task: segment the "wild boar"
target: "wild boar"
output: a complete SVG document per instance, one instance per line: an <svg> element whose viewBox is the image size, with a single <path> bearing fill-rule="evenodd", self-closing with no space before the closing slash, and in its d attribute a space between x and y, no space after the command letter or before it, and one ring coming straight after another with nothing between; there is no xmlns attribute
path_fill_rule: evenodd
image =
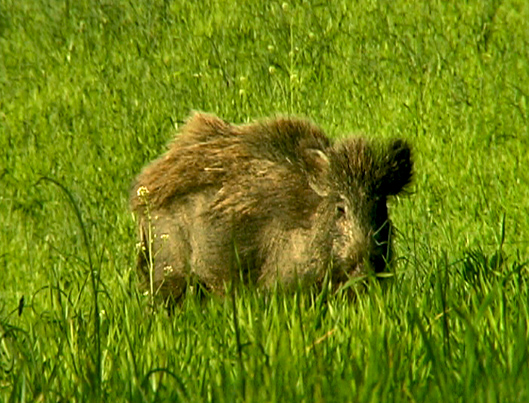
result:
<svg viewBox="0 0 529 403"><path fill-rule="evenodd" d="M277 284L284 288L319 286L327 274L336 285L367 271L382 272L391 261L392 226L388 217L387 198L403 192L412 179L412 162L410 146L400 138L383 144L359 136L334 142L320 129L306 120L287 118L271 119L245 125L232 125L211 115L196 112L181 129L166 154L146 167L134 182L130 205L138 218L141 249L139 253L138 267L151 291L165 299L179 300L191 281L197 281L212 292L222 293L227 283L234 280L252 283L262 288L270 288Z"/></svg>

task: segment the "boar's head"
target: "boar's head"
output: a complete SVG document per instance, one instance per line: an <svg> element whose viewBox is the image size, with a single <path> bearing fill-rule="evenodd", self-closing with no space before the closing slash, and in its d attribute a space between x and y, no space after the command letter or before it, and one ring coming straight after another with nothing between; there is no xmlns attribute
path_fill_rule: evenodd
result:
<svg viewBox="0 0 529 403"><path fill-rule="evenodd" d="M335 143L332 148L325 153L318 151L313 157L318 174L313 176L311 186L324 200L327 212L320 216L327 221L320 226L330 232L329 236L334 280L343 281L350 277L370 271L382 272L391 259L392 226L388 216L387 199L404 191L412 177L412 163L410 146L404 140L395 140L384 146L372 142L364 138L352 138Z"/></svg>

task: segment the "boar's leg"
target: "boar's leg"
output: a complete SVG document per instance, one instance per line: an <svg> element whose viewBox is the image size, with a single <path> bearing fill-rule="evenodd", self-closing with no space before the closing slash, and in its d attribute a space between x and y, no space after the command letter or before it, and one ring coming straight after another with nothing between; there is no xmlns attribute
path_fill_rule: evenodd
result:
<svg viewBox="0 0 529 403"><path fill-rule="evenodd" d="M153 235L152 250L154 265L154 293L161 296L165 299L170 298L177 300L181 298L187 287L200 284L204 289L220 294L224 291L226 283L232 279L233 249L226 242L230 240L225 234L223 228L212 223L207 213L213 192L204 192L186 196L174 201L172 205L165 209L151 213L152 226L151 231ZM148 282L150 278L148 271L142 269Z"/></svg>
<svg viewBox="0 0 529 403"><path fill-rule="evenodd" d="M183 295L187 281L189 248L186 238L185 232L172 215L166 211L159 211L153 213L150 222L144 218L140 226L141 246L138 265L144 279L144 288L149 292L153 291L155 296L164 300L170 299L177 300Z"/></svg>

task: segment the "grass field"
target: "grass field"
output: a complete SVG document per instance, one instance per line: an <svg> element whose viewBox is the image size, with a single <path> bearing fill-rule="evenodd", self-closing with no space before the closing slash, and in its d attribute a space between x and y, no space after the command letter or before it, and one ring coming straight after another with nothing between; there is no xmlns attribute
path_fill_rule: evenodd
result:
<svg viewBox="0 0 529 403"><path fill-rule="evenodd" d="M529 402L529 4L526 0L412 1L253 1L215 0L200 2L121 0L0 0L0 355L0 401L204 401L505 402ZM416 173L410 196L391 202L390 213L397 228L395 276L381 284L374 281L352 301L340 295L266 295L242 289L235 299L188 297L172 318L163 309L151 314L149 300L138 291L135 264L136 226L127 206L130 182L147 162L159 155L192 109L212 112L235 123L280 113L310 117L334 137L361 133L373 137L403 137L413 145Z"/></svg>

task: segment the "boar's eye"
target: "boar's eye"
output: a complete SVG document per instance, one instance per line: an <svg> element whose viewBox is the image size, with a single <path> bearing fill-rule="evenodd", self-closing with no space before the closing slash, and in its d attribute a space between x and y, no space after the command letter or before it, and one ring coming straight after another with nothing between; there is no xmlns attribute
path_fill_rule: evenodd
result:
<svg viewBox="0 0 529 403"><path fill-rule="evenodd" d="M345 216L347 211L346 207L345 202L339 202L336 206L336 211L337 215L341 217L341 216Z"/></svg>

